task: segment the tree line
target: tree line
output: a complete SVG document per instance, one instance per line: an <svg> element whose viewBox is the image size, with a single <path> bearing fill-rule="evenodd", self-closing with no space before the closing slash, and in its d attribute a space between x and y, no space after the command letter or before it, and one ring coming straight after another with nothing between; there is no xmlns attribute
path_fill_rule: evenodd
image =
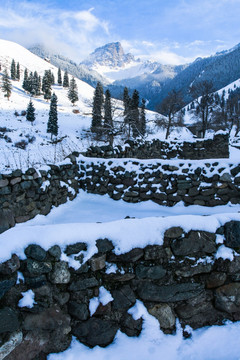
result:
<svg viewBox="0 0 240 360"><path fill-rule="evenodd" d="M45 70L43 77L39 76L38 71L29 72L27 68L25 68L22 86L23 89L32 96L38 96L43 95L45 100L50 100L52 96L52 87L55 83L54 73L50 70ZM11 63L10 70L10 77L6 67L3 71L1 89L9 101L12 91L12 87L11 80L20 81L21 77L21 73L19 61L16 65L14 58ZM60 68L58 68L57 79L57 85L65 87L63 88L68 88L68 98L73 105L79 100L78 95L78 90L76 81L73 76L69 81L69 76L67 71L65 71L62 80L62 72Z"/></svg>
<svg viewBox="0 0 240 360"><path fill-rule="evenodd" d="M112 101L111 94L108 89L104 92L102 84L99 81L94 92L92 108L92 114L91 131L99 137L106 136L112 146L114 137L119 134L125 134L128 138L144 137L146 133L146 123L145 106L146 102L143 98L139 106L139 92L134 89L132 96L129 95L129 91L127 87L124 88L123 97L123 108L124 106L123 115L124 121L119 121L114 116L114 111Z"/></svg>

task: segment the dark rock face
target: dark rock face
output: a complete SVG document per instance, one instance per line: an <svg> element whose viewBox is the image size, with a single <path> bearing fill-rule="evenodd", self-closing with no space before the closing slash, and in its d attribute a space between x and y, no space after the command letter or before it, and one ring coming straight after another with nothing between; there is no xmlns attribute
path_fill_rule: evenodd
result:
<svg viewBox="0 0 240 360"><path fill-rule="evenodd" d="M207 232L199 231L191 231L188 237L181 239L176 240L172 242L171 247L174 254L174 255L181 256L193 256L197 254L204 254L202 255L210 254L214 253L216 251L215 236L215 235Z"/></svg>
<svg viewBox="0 0 240 360"><path fill-rule="evenodd" d="M100 347L105 347L110 344L113 340L116 334L118 327L114 322L102 320L97 318L91 318L85 322L80 324L73 328L73 333L78 339L80 341L90 347L93 347L97 345L102 346Z"/></svg>
<svg viewBox="0 0 240 360"><path fill-rule="evenodd" d="M239 249L240 247L240 222L238 221L231 221L225 225L225 235L226 239L225 242L226 246L231 247L235 249Z"/></svg>
<svg viewBox="0 0 240 360"><path fill-rule="evenodd" d="M14 279L10 279L8 280L4 280L0 281L0 299L14 286L15 282L15 280Z"/></svg>
<svg viewBox="0 0 240 360"><path fill-rule="evenodd" d="M203 286L197 283L184 283L171 285L167 285L161 286L153 284L149 282L142 282L138 287L138 293L139 297L143 300L157 302L172 302L185 300L194 297L198 296L203 290Z"/></svg>
<svg viewBox="0 0 240 360"><path fill-rule="evenodd" d="M25 250L25 252L26 256L35 260L40 261L44 261L46 257L46 251L43 249L38 245L29 245Z"/></svg>
<svg viewBox="0 0 240 360"><path fill-rule="evenodd" d="M229 283L231 284L224 285L216 290L215 297L215 304L218 309L230 313L240 313L240 284L238 283Z"/></svg>

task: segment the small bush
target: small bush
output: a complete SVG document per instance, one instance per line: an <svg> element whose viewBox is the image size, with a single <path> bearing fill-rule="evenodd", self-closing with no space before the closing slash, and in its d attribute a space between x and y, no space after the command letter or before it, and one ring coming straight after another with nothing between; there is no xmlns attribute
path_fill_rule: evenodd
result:
<svg viewBox="0 0 240 360"><path fill-rule="evenodd" d="M15 147L17 147L17 148L25 150L28 144L29 143L25 140L20 140L22 141L19 141L15 143Z"/></svg>
<svg viewBox="0 0 240 360"><path fill-rule="evenodd" d="M75 114L79 114L81 112L77 109L73 109L72 112Z"/></svg>
<svg viewBox="0 0 240 360"><path fill-rule="evenodd" d="M24 110L22 111L21 112L21 116L26 116L26 111Z"/></svg>
<svg viewBox="0 0 240 360"><path fill-rule="evenodd" d="M17 118L19 115L20 114L16 111L15 110L14 114Z"/></svg>

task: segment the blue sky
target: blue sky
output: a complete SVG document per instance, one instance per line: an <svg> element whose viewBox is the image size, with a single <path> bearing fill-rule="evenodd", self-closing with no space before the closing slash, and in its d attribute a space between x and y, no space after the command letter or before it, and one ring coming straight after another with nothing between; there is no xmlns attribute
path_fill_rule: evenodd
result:
<svg viewBox="0 0 240 360"><path fill-rule="evenodd" d="M125 0L91 0L87 1L67 0L44 0L38 1L0 0L0 38L15 41L25 46L29 46L35 43L42 43L60 53L70 57L76 61L80 61L97 47L113 41L121 41L125 51L129 51L138 57L157 60L165 64L179 64L188 62L200 56L206 56L231 47L240 42L240 0Z"/></svg>

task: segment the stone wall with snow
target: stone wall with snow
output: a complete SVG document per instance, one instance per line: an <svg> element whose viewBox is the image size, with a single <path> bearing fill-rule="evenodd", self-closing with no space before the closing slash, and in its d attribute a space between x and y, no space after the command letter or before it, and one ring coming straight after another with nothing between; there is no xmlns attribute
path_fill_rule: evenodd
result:
<svg viewBox="0 0 240 360"><path fill-rule="evenodd" d="M194 141L180 141L176 140L166 141L162 141L158 139L151 141L137 141L127 140L124 147L118 146L114 147L110 146L92 146L83 154L88 157L113 158L127 158L150 159L174 159L172 158L196 160L204 159L225 158L229 158L229 135L220 131L211 139L197 139Z"/></svg>
<svg viewBox="0 0 240 360"><path fill-rule="evenodd" d="M165 206L172 206L181 201L186 205L216 206L230 203L235 204L240 203L240 164L214 160L202 161L166 161L127 159L94 159L94 160L81 156L77 158L72 154L66 163L57 165L51 165L46 169L37 171L31 167L24 173L20 170L16 170L9 174L0 174L0 233L19 223L24 222L34 217L38 214L48 214L53 206L57 206L64 203L69 199L74 199L80 188L95 194L108 194L113 200L122 200L133 203L150 200Z"/></svg>
<svg viewBox="0 0 240 360"><path fill-rule="evenodd" d="M92 193L99 194L107 194L115 200L123 199L128 202L135 202L151 200L162 205L172 206L181 201L186 205L191 205L214 206L227 204L229 202L236 204L240 202L240 165L232 164L224 164L218 161L210 160L206 162L179 161L170 163L161 161L145 161L129 159L125 161L115 160L100 160L88 161L85 159L80 160L81 179L80 177L80 187Z"/></svg>
<svg viewBox="0 0 240 360"><path fill-rule="evenodd" d="M131 309L138 300L142 302L149 313L157 319L162 330L166 333L175 333L177 318L184 330L183 335L189 337L189 326L194 329L215 324L221 325L228 319L232 321L240 321L240 221L230 221L217 229L216 233L204 231L194 231L186 232L180 227L171 227L165 231L162 245L149 245L143 248L135 248L128 252L119 254L111 239L96 239L96 253L84 261L88 248L88 243L79 242L61 248L57 244L45 250L37 244L28 245L25 249L25 258L20 258L15 254L8 260L0 264L0 358L7 360L21 360L46 359L49 353L63 351L69 347L73 336L88 347L101 346L105 347L113 341L118 329L132 337L140 335L143 319L134 319Z"/></svg>

